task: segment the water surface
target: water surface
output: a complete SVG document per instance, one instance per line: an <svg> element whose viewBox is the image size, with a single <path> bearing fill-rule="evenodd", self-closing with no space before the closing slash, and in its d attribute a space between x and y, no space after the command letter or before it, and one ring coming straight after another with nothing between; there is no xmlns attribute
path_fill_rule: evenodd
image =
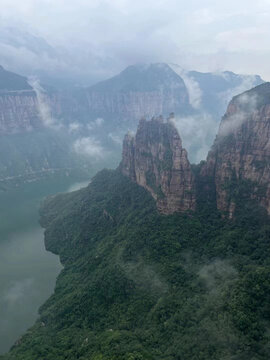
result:
<svg viewBox="0 0 270 360"><path fill-rule="evenodd" d="M47 298L52 294L57 276L62 268L58 257L46 251L44 247L43 229L38 224L38 210L40 202L44 197L59 192L74 191L87 185L88 181L74 183L74 179L62 177L25 184L15 189L0 193L0 354L8 351L11 345L34 323L38 315L38 309Z"/></svg>

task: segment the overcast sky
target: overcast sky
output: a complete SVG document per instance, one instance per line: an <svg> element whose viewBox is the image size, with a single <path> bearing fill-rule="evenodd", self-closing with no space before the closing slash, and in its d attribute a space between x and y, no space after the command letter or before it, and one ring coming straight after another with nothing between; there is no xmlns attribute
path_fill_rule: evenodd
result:
<svg viewBox="0 0 270 360"><path fill-rule="evenodd" d="M1 29L11 26L43 38L58 52L54 56L45 51L37 54L27 47L20 46L15 49L13 44L2 43L0 47L0 63L10 67L20 67L16 58L25 66L54 70L69 71L80 74L86 72L88 77L101 78L119 71L125 66L140 62L163 62L176 63L187 69L210 71L231 70L238 73L260 74L265 80L270 80L270 0L212 0L75 0L0 0L1 8Z"/></svg>

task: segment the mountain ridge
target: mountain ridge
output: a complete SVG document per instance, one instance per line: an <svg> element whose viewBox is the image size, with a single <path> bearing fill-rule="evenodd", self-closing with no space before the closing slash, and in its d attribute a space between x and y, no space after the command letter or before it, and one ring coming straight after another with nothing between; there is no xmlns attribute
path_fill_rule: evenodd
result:
<svg viewBox="0 0 270 360"><path fill-rule="evenodd" d="M269 105L264 105L265 96L259 108L245 106L244 118L222 139L233 140L233 145L227 146L229 159L225 151L225 166L216 160L225 148L220 145L219 134L207 161L195 166L190 166L179 135L174 126L172 115L166 123L161 117L149 120L141 119L136 136L127 135L124 142L123 161L116 170L101 170L86 188L67 194L62 194L45 199L40 211L41 224L45 229L45 248L58 255L64 267L57 280L55 292L40 309L40 316L32 328L13 346L8 354L0 356L0 360L75 360L158 360L167 359L214 360L218 359L255 360L268 360L270 345L269 327L270 323L270 283L269 279L270 263L270 227L267 209L256 192L246 193L246 179L234 177L229 187L219 187L219 174L235 174L228 165L249 170L250 155L255 156L263 140L260 131L254 139L257 146L250 146L248 132L255 134L262 124L270 122ZM233 191L234 209L220 208L218 193L229 190ZM237 113L235 102L240 101L250 105L250 98L243 94L233 99L221 123ZM181 200L188 196L183 190L169 186L183 180L184 185L192 186L192 194L188 194L189 203L188 212ZM264 84L254 92L265 94L270 85ZM155 173L155 178L147 184L147 170ZM166 207L159 206L159 189L163 192L162 203ZM175 192L176 205L168 206ZM263 164L267 176L270 162ZM257 175L261 175L261 168L252 168ZM237 155L235 164L230 161L233 154ZM244 144L245 152L237 150ZM190 176L193 171L194 181Z"/></svg>

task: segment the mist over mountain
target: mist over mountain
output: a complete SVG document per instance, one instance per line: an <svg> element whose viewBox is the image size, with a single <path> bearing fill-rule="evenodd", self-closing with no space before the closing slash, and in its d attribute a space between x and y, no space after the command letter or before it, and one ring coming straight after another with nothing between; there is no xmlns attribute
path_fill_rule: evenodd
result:
<svg viewBox="0 0 270 360"><path fill-rule="evenodd" d="M3 153L7 154L7 158L2 158L1 173L2 179L17 176L26 176L54 169L84 168L101 160L109 162L111 158L119 159L123 137L128 130L134 131L141 117L150 118L171 113L175 113L175 124L182 134L184 143L193 162L204 159L216 133L220 112L225 111L227 99L241 89L246 89L263 82L259 76L244 76L231 73L211 74L181 71L170 65L159 64L140 64L130 66L114 77L85 88L67 87L63 89L42 84L34 77L27 78L8 71L1 67L0 72L0 129L2 140ZM57 142L57 151L51 152L50 147L55 148ZM33 150L40 146L40 151ZM57 159L62 159L61 164ZM23 165L18 165L21 161Z"/></svg>
<svg viewBox="0 0 270 360"><path fill-rule="evenodd" d="M265 360L269 359L270 293L269 271L270 257L269 247L270 235L269 217L270 211L270 153L269 149L270 113L269 82L233 98L221 123L217 137L206 162L191 166L171 115L167 120L161 117L140 121L136 135L126 134L123 146L122 160L117 170L101 170L85 189L48 198L41 206L41 223L45 228L45 245L48 250L59 256L64 268L58 278L54 293L40 309L40 316L34 325L1 359L5 360L60 359L107 359L198 359L206 360L226 359Z"/></svg>
<svg viewBox="0 0 270 360"><path fill-rule="evenodd" d="M270 346L270 78L270 0L247 1L121 0L1 0L0 27L0 360L269 360Z"/></svg>

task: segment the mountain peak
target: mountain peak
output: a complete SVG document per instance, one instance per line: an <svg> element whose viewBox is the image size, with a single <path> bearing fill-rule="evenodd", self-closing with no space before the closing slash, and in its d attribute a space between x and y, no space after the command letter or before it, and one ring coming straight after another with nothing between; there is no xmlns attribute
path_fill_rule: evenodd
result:
<svg viewBox="0 0 270 360"><path fill-rule="evenodd" d="M170 66L164 63L157 63L153 64L140 64L130 65L117 75L109 79L92 86L90 89L98 91L158 91L161 87L165 89L170 88L172 83L175 88L181 89L183 93L186 92L185 84L181 77L172 70ZM188 96L187 93L182 95Z"/></svg>
<svg viewBox="0 0 270 360"><path fill-rule="evenodd" d="M194 179L188 159L186 150L182 146L182 141L173 123L173 114L166 120L161 117L157 117L150 120L142 119L140 120L137 132L134 137L127 135L124 140L123 147L123 156L120 168L123 174L127 176L133 181L147 189L156 201L158 210L162 213L167 214L195 209L195 200Z"/></svg>
<svg viewBox="0 0 270 360"><path fill-rule="evenodd" d="M228 214L232 218L236 210L237 202L238 197L243 203L243 199L255 200L270 213L270 102L270 83L264 83L233 98L229 105L226 113L222 119L217 137L213 147L208 156L206 165L201 170L209 176L214 176L217 204L218 209Z"/></svg>

